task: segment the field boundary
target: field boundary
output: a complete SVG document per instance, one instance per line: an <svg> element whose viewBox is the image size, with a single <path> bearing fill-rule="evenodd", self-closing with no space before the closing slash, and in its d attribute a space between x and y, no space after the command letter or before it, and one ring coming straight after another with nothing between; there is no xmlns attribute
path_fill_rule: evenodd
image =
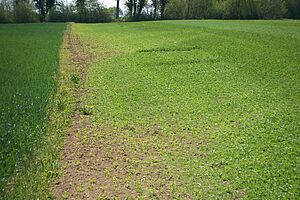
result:
<svg viewBox="0 0 300 200"><path fill-rule="evenodd" d="M83 151L80 147L78 139L78 132L83 129L89 132L94 128L95 128L92 124L92 117L90 116L92 111L90 107L84 104L84 98L88 93L87 89L84 84L86 79L88 70L92 60L93 60L93 56L85 47L78 36L74 32L72 29L73 23L70 24L70 29L66 35L66 44L68 53L70 57L70 60L76 68L76 72L71 75L71 80L75 86L74 95L75 101L75 109L72 118L71 122L70 127L66 132L66 138L60 152L60 177L55 183L54 188L53 186L54 196L58 199L64 198L69 198L68 192L65 188L64 183L67 178L70 177L76 176L76 173L68 173L67 166L71 163L78 162L71 158L76 158L81 155ZM66 173L68 175L66 179L66 177Z"/></svg>

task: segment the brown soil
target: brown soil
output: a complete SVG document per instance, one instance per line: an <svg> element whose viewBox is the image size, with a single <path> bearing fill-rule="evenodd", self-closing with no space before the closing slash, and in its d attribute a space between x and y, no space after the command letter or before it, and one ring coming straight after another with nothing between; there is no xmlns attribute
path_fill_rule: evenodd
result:
<svg viewBox="0 0 300 200"><path fill-rule="evenodd" d="M67 135L66 142L61 153L62 158L61 162L64 172L63 176L55 183L54 192L57 199L86 199L85 195L76 195L77 191L82 184L91 176L84 172L93 171L89 168L91 157L87 153L91 152L94 146L91 140L93 134L96 130L95 126L92 125L91 116L84 115L80 112L80 108L83 106L82 97L88 92L84 87L84 83L89 65L92 60L91 54L86 51L78 36L74 35L71 30L66 32L67 42L67 48L71 57L73 64L77 66L77 74L80 79L80 85L77 86L75 93L77 101L77 108L73 118L71 127ZM87 133L84 135L79 133ZM69 29L72 29L71 25Z"/></svg>

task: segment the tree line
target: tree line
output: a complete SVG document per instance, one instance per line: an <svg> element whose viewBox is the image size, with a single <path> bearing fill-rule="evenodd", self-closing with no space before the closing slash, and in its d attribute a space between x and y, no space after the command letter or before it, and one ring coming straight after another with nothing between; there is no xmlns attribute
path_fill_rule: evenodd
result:
<svg viewBox="0 0 300 200"><path fill-rule="evenodd" d="M113 8L106 8L102 5L96 0L77 0L74 2L68 3L62 0L0 0L0 23L18 23L41 22L47 22L45 21L54 22L85 22L89 23L105 22L109 22L113 20L113 15L114 11Z"/></svg>
<svg viewBox="0 0 300 200"><path fill-rule="evenodd" d="M122 11L120 8L120 0L116 0L116 7L106 8L96 0L77 0L70 3L60 0L0 0L0 23L9 23L36 22L38 21L43 22L47 21L54 22L65 22L69 21L94 23L101 22L110 22L116 20L132 21L145 20L172 19L274 19L289 18L300 19L300 0L126 0L125 4L126 10Z"/></svg>

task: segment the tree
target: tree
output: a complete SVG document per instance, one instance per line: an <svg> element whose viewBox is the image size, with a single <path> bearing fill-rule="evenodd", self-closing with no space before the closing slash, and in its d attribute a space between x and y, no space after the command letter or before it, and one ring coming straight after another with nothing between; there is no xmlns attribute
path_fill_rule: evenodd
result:
<svg viewBox="0 0 300 200"><path fill-rule="evenodd" d="M153 19L155 20L157 16L157 11L159 2L157 1L159 0L152 0L152 5L154 9L153 10Z"/></svg>
<svg viewBox="0 0 300 200"><path fill-rule="evenodd" d="M139 0L137 4L137 17L138 19L141 15L141 13L146 4L146 0Z"/></svg>
<svg viewBox="0 0 300 200"><path fill-rule="evenodd" d="M120 0L117 0L116 13L116 19L120 18L119 17L119 13L120 9L119 6Z"/></svg>
<svg viewBox="0 0 300 200"><path fill-rule="evenodd" d="M258 7L259 17L261 18L272 19L281 18L286 15L287 10L285 4L286 3L282 0L260 0L262 1L258 1Z"/></svg>
<svg viewBox="0 0 300 200"><path fill-rule="evenodd" d="M193 7L189 8L192 10L190 12L192 17L195 18L210 18L213 11L213 4L212 0L193 0L192 3Z"/></svg>
<svg viewBox="0 0 300 200"><path fill-rule="evenodd" d="M97 0L87 0L85 3L85 17L83 21L81 22L91 23L108 22L112 21L112 18L113 12L110 12L110 10L105 8L102 4L99 4Z"/></svg>
<svg viewBox="0 0 300 200"><path fill-rule="evenodd" d="M227 0L226 3L227 3L226 10L226 14L227 18L236 19L240 19L241 11L240 13L241 9L241 0Z"/></svg>
<svg viewBox="0 0 300 200"><path fill-rule="evenodd" d="M160 0L160 9L161 19L164 19L164 15L166 6L168 2L168 0Z"/></svg>
<svg viewBox="0 0 300 200"><path fill-rule="evenodd" d="M146 0L128 0L125 2L125 6L129 9L128 10L129 17L134 19L135 20L139 19L141 15L142 11L146 4Z"/></svg>
<svg viewBox="0 0 300 200"><path fill-rule="evenodd" d="M126 0L125 6L128 8L128 16L130 20L145 20L161 18L176 19L198 18L239 19L257 19L300 18L300 0L149 0ZM111 17L114 16L118 19L121 15L120 4L120 0L116 0L116 7L108 9L105 8L95 0L75 0L76 4L59 5L63 2L55 2L61 0L0 0L0 23L19 22L35 22L39 16L39 21L43 22L47 20L54 21L102 22L111 21ZM39 14L38 16L34 7L36 7Z"/></svg>
<svg viewBox="0 0 300 200"><path fill-rule="evenodd" d="M1 2L0 7L0 23L5 23L9 22L8 18L7 17L7 11L6 11L4 6Z"/></svg>
<svg viewBox="0 0 300 200"><path fill-rule="evenodd" d="M85 22L87 17L87 13L86 4L85 0L76 0L76 7L78 15L77 20L80 22Z"/></svg>
<svg viewBox="0 0 300 200"><path fill-rule="evenodd" d="M249 19L256 19L258 16L256 4L254 0L245 0L244 4L245 4L246 11L244 16L242 17Z"/></svg>
<svg viewBox="0 0 300 200"><path fill-rule="evenodd" d="M133 14L133 0L127 0L125 3L125 5L128 9L128 13L130 18L132 18Z"/></svg>
<svg viewBox="0 0 300 200"><path fill-rule="evenodd" d="M75 21L76 19L76 10L75 5L71 4L66 4L64 0L63 0L56 2L55 6L53 6L49 12L48 19L48 21L55 22L66 22Z"/></svg>
<svg viewBox="0 0 300 200"><path fill-rule="evenodd" d="M171 1L167 4L165 13L165 17L169 19L184 19L186 17L186 13L187 7L186 0L169 0Z"/></svg>
<svg viewBox="0 0 300 200"><path fill-rule="evenodd" d="M286 16L289 18L298 18L299 20L300 16L300 0L286 0L285 2L287 10Z"/></svg>
<svg viewBox="0 0 300 200"><path fill-rule="evenodd" d="M192 0L191 2L191 0L187 0L187 6L186 19L188 19L190 15L191 5Z"/></svg>
<svg viewBox="0 0 300 200"><path fill-rule="evenodd" d="M46 18L46 16L54 4L55 2L55 0L34 0L36 8L38 9L40 16L40 22L44 22Z"/></svg>
<svg viewBox="0 0 300 200"><path fill-rule="evenodd" d="M133 15L134 19L136 16L137 2L137 0L133 0Z"/></svg>

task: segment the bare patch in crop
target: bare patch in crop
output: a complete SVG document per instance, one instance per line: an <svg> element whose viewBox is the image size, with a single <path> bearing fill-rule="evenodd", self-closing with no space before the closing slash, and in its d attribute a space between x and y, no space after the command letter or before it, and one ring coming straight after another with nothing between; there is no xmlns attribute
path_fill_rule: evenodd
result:
<svg viewBox="0 0 300 200"><path fill-rule="evenodd" d="M63 166L64 172L63 176L56 182L54 189L57 199L68 198L74 194L78 190L80 190L81 183L88 177L83 169L92 170L89 167L89 162L90 154L85 154L91 151L93 145L92 140L93 142L92 135L97 131L97 126L94 126L90 115L91 113L90 109L86 109L87 105L84 105L83 100L85 95L87 95L87 91L84 84L89 65L93 59L92 55L85 49L78 36L74 35L72 31L67 31L67 37L68 44L67 48L71 56L73 64L77 66L77 73L71 81L77 85L75 93L77 107L76 112L73 117L72 124L67 136L67 141L61 153L62 160L61 165ZM84 109L84 113L80 112Z"/></svg>

